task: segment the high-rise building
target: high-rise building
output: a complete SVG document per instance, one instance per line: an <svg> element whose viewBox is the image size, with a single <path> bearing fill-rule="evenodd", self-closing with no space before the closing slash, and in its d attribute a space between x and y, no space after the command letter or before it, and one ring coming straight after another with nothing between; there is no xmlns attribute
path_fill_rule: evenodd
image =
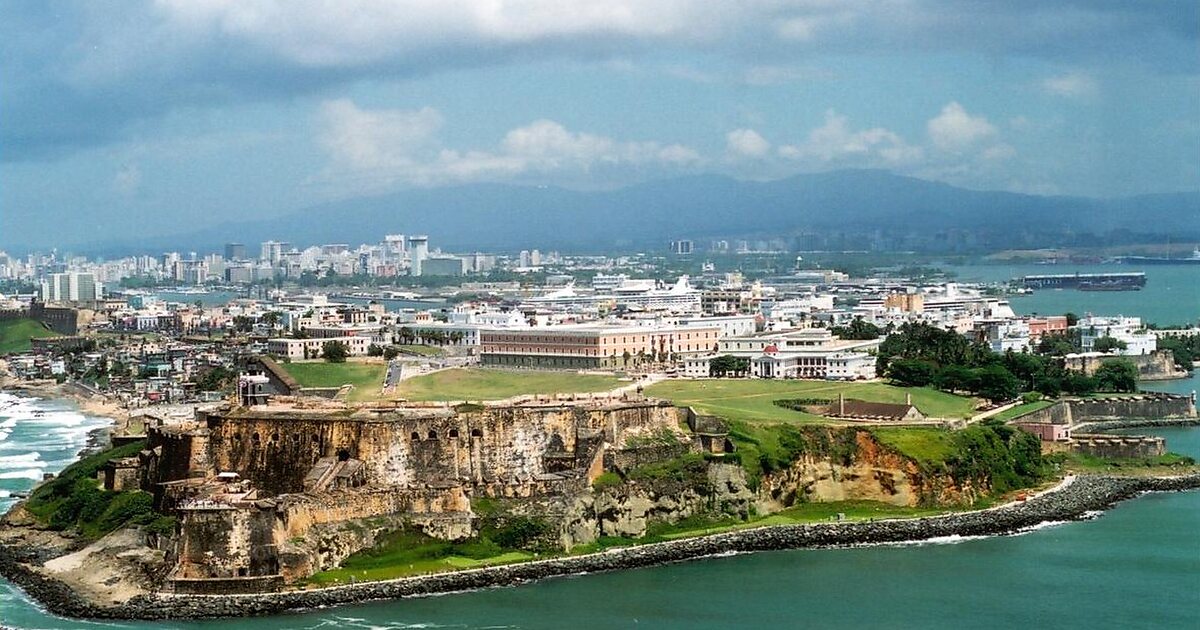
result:
<svg viewBox="0 0 1200 630"><path fill-rule="evenodd" d="M674 241L671 242L671 250L673 254L680 255L690 255L693 251L694 246L693 241L685 239Z"/></svg>
<svg viewBox="0 0 1200 630"><path fill-rule="evenodd" d="M224 247L224 259L228 261L237 261L246 260L246 245L241 243L227 243Z"/></svg>
<svg viewBox="0 0 1200 630"><path fill-rule="evenodd" d="M428 237L424 235L417 235L408 237L409 252L410 254L410 275L414 276L418 276L422 275L422 265L424 260L428 258Z"/></svg>
<svg viewBox="0 0 1200 630"><path fill-rule="evenodd" d="M51 274L41 284L41 296L44 301L93 301L101 299L103 295L103 284L97 281L94 273L86 273L72 272Z"/></svg>
<svg viewBox="0 0 1200 630"><path fill-rule="evenodd" d="M282 257L284 250L284 242L268 241L261 244L260 261L266 262L273 265L279 262Z"/></svg>
<svg viewBox="0 0 1200 630"><path fill-rule="evenodd" d="M405 236L402 234L385 235L383 244L384 256L387 262L393 263L400 262L403 258L407 250L405 246Z"/></svg>

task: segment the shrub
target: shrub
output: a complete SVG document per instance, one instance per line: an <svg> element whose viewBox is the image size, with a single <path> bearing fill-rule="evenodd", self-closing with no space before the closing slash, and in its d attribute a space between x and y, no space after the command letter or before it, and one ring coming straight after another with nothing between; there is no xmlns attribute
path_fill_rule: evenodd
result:
<svg viewBox="0 0 1200 630"><path fill-rule="evenodd" d="M599 492L619 486L624 482L619 475L613 472L604 472L594 480L592 486L595 491Z"/></svg>

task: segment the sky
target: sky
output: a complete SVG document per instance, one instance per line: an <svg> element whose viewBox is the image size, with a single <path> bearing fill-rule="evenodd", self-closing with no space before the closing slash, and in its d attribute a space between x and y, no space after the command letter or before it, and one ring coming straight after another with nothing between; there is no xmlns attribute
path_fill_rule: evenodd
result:
<svg viewBox="0 0 1200 630"><path fill-rule="evenodd" d="M318 203L409 188L487 182L607 189L659 178L715 173L749 180L844 168L875 168L975 189L1103 197L1200 189L1200 2L1185 1L1042 0L412 0L176 0L81 2L7 0L0 4L0 247L63 247L128 236L186 233L204 224L281 215Z"/></svg>

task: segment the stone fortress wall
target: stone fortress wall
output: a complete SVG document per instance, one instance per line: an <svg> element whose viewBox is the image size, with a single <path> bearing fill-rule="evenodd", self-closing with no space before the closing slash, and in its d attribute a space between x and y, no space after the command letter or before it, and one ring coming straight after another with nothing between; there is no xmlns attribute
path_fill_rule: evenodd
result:
<svg viewBox="0 0 1200 630"><path fill-rule="evenodd" d="M663 401L637 400L535 401L482 405L427 405L378 409L345 407L309 409L276 405L220 408L198 412L195 421L180 426L150 427L148 449L139 455L143 488L154 491L158 508L179 513L181 534L168 587L178 592L229 592L238 588L257 589L300 578L339 563L345 556L374 542L371 536L348 537L338 525L372 517L399 517L434 536L453 539L472 535L471 496L524 497L558 495L569 489L580 490L602 472L607 446L623 444L631 436L676 433L683 444L690 442L680 427L687 413Z"/></svg>

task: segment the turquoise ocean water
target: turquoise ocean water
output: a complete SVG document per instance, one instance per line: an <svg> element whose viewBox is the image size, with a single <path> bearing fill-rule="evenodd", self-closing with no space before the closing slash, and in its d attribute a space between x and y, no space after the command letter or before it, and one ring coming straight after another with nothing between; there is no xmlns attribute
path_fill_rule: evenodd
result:
<svg viewBox="0 0 1200 630"><path fill-rule="evenodd" d="M1200 492L1149 495L1124 503L1093 520L1049 525L1020 535L833 550L803 550L732 556L618 573L577 576L516 587L297 613L269 618L185 623L108 623L65 620L46 614L13 587L0 581L0 625L18 628L208 628L268 630L290 628L725 628L737 627L878 628L1200 628ZM1200 268L1153 268L1146 291L1134 293L1053 292L1013 301L1018 312L1086 312L1141 315L1150 321L1177 322L1200 319ZM24 401L22 410L0 412L0 458L0 487L11 491L32 485L33 469L50 471L67 463L78 446L67 447L47 436L53 430L81 445L83 426L102 421L81 416L60 423L27 424L29 415L41 406L75 414L68 406L50 401ZM1200 457L1200 427L1138 431L1166 436L1171 450ZM1200 389L1200 377L1147 384L1147 389L1185 393ZM1004 276L1005 269L970 268Z"/></svg>

